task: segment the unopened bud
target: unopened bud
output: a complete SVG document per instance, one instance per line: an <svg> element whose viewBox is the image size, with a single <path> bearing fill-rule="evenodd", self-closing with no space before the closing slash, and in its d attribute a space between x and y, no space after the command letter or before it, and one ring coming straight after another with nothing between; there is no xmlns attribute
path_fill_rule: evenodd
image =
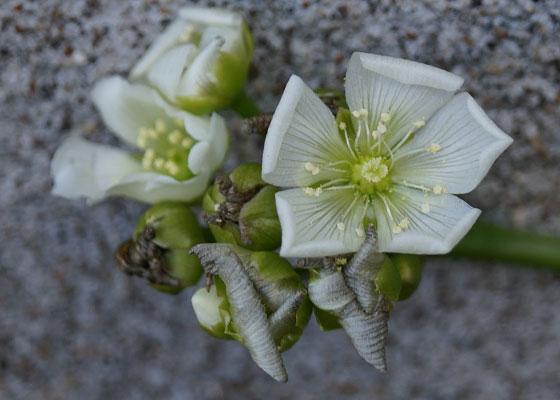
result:
<svg viewBox="0 0 560 400"><path fill-rule="evenodd" d="M261 177L261 165L256 163L248 163L240 166L228 175L217 178L215 183L208 190L203 200L202 206L210 229L217 242L234 244L250 250L273 250L279 247L281 242L281 229L276 210L275 195L277 188L264 182Z"/></svg>
<svg viewBox="0 0 560 400"><path fill-rule="evenodd" d="M161 291L174 294L178 293L185 287L193 285L198 281L202 273L202 269L197 258L188 253L193 245L204 242L204 235L195 215L184 203L170 202L163 202L155 205L142 216L137 224L133 238L123 243L119 248L116 254L118 267L127 274L146 278L152 286Z"/></svg>

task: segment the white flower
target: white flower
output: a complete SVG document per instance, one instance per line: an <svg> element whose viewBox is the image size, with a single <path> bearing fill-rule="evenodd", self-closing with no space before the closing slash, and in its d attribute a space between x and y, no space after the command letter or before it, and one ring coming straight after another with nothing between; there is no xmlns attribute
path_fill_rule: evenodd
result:
<svg viewBox="0 0 560 400"><path fill-rule="evenodd" d="M207 117L198 117L169 105L154 90L142 85L132 85L118 77L111 77L97 83L92 92L92 97L106 124L122 139L130 145L138 148L143 153L130 153L111 147L92 143L77 137L68 138L55 153L51 166L51 171L54 178L53 194L69 198L86 197L90 204L112 195L119 195L150 203L166 200L189 201L199 198L205 191L212 174L223 163L228 147L228 135L224 120L217 114Z"/></svg>
<svg viewBox="0 0 560 400"><path fill-rule="evenodd" d="M292 75L273 118L266 139L263 157L263 178L266 182L291 189L276 193L276 204L282 228L282 256L315 257L355 252L364 240L364 226L373 221L378 232L380 251L408 253L434 254L447 253L466 234L481 212L452 194L468 193L477 186L499 154L513 141L495 125L467 93L453 94L462 84L463 78L430 66L400 59L355 52L350 61L346 77L346 99L350 110L340 111L336 121L330 111L300 78Z"/></svg>
<svg viewBox="0 0 560 400"><path fill-rule="evenodd" d="M224 9L192 7L180 9L178 18L156 39L130 73L130 79L134 81L143 81L158 89L167 100L192 113L205 114L217 109L227 107L240 92L244 84L253 50L253 44L250 32L239 14Z"/></svg>

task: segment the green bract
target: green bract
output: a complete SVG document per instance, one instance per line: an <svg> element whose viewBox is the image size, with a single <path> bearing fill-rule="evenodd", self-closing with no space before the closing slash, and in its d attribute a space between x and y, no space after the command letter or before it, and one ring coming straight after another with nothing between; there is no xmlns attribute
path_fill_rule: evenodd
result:
<svg viewBox="0 0 560 400"><path fill-rule="evenodd" d="M281 228L276 211L275 196L278 189L262 181L260 164L248 163L237 168L227 176L220 177L207 191L202 203L203 209L207 214L209 227L217 242L234 244L252 250L274 250L280 246L281 238Z"/></svg>
<svg viewBox="0 0 560 400"><path fill-rule="evenodd" d="M154 227L156 234L152 242L163 250L163 264L171 276L179 280L180 286L172 286L154 283L150 285L161 291L169 293L178 293L185 287L195 285L203 272L198 257L188 254L191 247L204 241L204 234L193 212L184 203L172 202L163 202L155 205L142 215L135 228L134 239L138 239L146 227L150 225Z"/></svg>

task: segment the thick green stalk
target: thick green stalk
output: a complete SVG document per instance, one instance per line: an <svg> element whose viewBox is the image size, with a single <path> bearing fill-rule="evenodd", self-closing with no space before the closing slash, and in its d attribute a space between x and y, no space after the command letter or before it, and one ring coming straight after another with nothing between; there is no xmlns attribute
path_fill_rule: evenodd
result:
<svg viewBox="0 0 560 400"><path fill-rule="evenodd" d="M556 237L504 228L479 220L457 246L446 256L455 257L462 257L474 259L483 259L492 261L507 262L522 264L528 267L560 270L560 237Z"/></svg>
<svg viewBox="0 0 560 400"><path fill-rule="evenodd" d="M256 104L253 101L247 94L244 90L234 99L231 105L231 109L232 109L243 118L248 118L257 116L261 114L260 110Z"/></svg>

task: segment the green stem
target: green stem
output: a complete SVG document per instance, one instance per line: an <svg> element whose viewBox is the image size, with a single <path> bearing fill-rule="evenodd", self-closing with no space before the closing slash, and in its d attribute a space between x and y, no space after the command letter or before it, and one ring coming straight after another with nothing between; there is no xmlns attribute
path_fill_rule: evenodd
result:
<svg viewBox="0 0 560 400"><path fill-rule="evenodd" d="M457 246L446 256L455 257L462 257L485 260L523 264L527 267L560 270L560 238L551 236L502 228L483 221L479 220Z"/></svg>
<svg viewBox="0 0 560 400"><path fill-rule="evenodd" d="M260 115L262 113L258 107L253 101L247 94L244 90L233 100L231 107L237 114L244 118L248 118Z"/></svg>

